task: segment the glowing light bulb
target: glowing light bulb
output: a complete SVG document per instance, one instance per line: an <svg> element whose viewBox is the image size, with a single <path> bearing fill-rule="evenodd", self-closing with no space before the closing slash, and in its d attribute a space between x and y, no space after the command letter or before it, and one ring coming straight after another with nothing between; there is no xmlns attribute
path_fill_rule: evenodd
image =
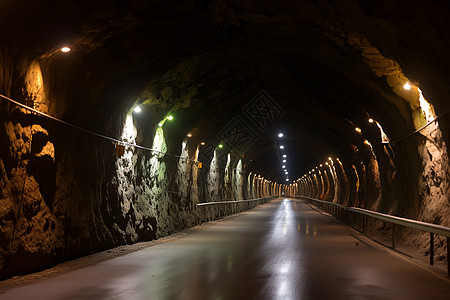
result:
<svg viewBox="0 0 450 300"><path fill-rule="evenodd" d="M285 168L287 166L283 165L282 164L282 168Z"/></svg>
<svg viewBox="0 0 450 300"><path fill-rule="evenodd" d="M288 155L283 155L283 158L286 158L287 156Z"/></svg>
<svg viewBox="0 0 450 300"><path fill-rule="evenodd" d="M160 121L158 124L159 127L162 127L163 125L162 121L161 123Z"/></svg>
<svg viewBox="0 0 450 300"><path fill-rule="evenodd" d="M223 145L221 144L218 145L219 148L223 148Z"/></svg>
<svg viewBox="0 0 450 300"><path fill-rule="evenodd" d="M280 138L281 138L285 135L283 133L279 133L278 136Z"/></svg>
<svg viewBox="0 0 450 300"><path fill-rule="evenodd" d="M278 147L281 149L284 149L284 146L282 145Z"/></svg>
<svg viewBox="0 0 450 300"><path fill-rule="evenodd" d="M140 106L136 106L133 111L137 113L140 113L142 110Z"/></svg>
<svg viewBox="0 0 450 300"><path fill-rule="evenodd" d="M408 82L404 84L403 87L405 90L410 90L411 88L411 86Z"/></svg>
<svg viewBox="0 0 450 300"><path fill-rule="evenodd" d="M71 51L71 48L69 47L64 47L60 49L62 53L63 52L66 53Z"/></svg>
<svg viewBox="0 0 450 300"><path fill-rule="evenodd" d="M361 133L361 129L358 127L356 127L355 130L356 132Z"/></svg>
<svg viewBox="0 0 450 300"><path fill-rule="evenodd" d="M371 118L369 118L368 122L371 123L373 123L375 121Z"/></svg>
<svg viewBox="0 0 450 300"><path fill-rule="evenodd" d="M201 142L201 145L204 146L205 144L205 142Z"/></svg>
<svg viewBox="0 0 450 300"><path fill-rule="evenodd" d="M187 137L192 137L192 135L193 134L189 133L188 132Z"/></svg>
<svg viewBox="0 0 450 300"><path fill-rule="evenodd" d="M166 118L169 120L173 120L173 116L170 115Z"/></svg>
<svg viewBox="0 0 450 300"><path fill-rule="evenodd" d="M283 163L287 162L285 161L287 160L282 160Z"/></svg>
<svg viewBox="0 0 450 300"><path fill-rule="evenodd" d="M331 162L332 158L333 157L328 157L328 161L329 159Z"/></svg>

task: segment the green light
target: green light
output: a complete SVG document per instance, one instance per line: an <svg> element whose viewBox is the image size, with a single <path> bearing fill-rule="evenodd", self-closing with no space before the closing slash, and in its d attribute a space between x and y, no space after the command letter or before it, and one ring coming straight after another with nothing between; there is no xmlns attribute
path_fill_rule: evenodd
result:
<svg viewBox="0 0 450 300"><path fill-rule="evenodd" d="M162 127L163 125L162 121L161 123L160 121L158 124L159 127Z"/></svg>
<svg viewBox="0 0 450 300"><path fill-rule="evenodd" d="M218 148L223 148L223 146L224 145L220 144L219 143Z"/></svg>
<svg viewBox="0 0 450 300"><path fill-rule="evenodd" d="M172 115L168 115L170 116L167 116L168 121L169 120L173 120L173 116Z"/></svg>

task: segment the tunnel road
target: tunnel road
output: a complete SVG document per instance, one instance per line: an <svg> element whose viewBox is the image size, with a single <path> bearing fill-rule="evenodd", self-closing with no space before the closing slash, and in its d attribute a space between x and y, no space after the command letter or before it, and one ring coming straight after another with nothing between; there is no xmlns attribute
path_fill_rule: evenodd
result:
<svg viewBox="0 0 450 300"><path fill-rule="evenodd" d="M0 295L0 299L194 299L212 299L216 300L235 299L419 299L450 299L450 285L448 280L396 255L330 216L320 213L301 201L280 198L253 210L221 222L216 222L183 237L83 268L71 271L45 280L11 289Z"/></svg>

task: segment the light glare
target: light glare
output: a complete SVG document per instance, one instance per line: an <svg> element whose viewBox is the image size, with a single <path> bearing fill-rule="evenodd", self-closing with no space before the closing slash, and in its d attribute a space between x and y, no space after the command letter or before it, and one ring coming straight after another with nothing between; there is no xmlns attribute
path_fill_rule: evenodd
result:
<svg viewBox="0 0 450 300"><path fill-rule="evenodd" d="M69 47L63 47L62 49L61 47L61 52L62 52L66 53L71 51L71 48Z"/></svg>
<svg viewBox="0 0 450 300"><path fill-rule="evenodd" d="M134 109L134 112L139 113L142 111L142 110L140 106L136 106Z"/></svg>
<svg viewBox="0 0 450 300"><path fill-rule="evenodd" d="M279 133L278 136L280 138L282 138L284 136L283 133Z"/></svg>
<svg viewBox="0 0 450 300"><path fill-rule="evenodd" d="M406 90L410 90L411 88L411 86L408 82L404 84L403 88Z"/></svg>
<svg viewBox="0 0 450 300"><path fill-rule="evenodd" d="M283 149L284 149L284 146L282 145L278 148Z"/></svg>

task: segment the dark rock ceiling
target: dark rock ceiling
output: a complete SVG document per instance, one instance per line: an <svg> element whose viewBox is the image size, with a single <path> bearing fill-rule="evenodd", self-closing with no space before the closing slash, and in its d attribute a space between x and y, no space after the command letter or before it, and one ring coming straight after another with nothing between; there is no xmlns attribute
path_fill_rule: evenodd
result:
<svg viewBox="0 0 450 300"><path fill-rule="evenodd" d="M420 81L437 100L446 90L435 88L450 65L439 51L424 59L429 50L428 44L437 41L449 49L446 21L447 1L233 1L41 1L7 0L0 3L2 43L30 53L30 58L40 58L49 75L46 84L53 87L49 94L57 101L50 106L52 113L79 125L117 136L124 113L137 102L144 102L144 110L157 119L173 109L179 123L168 130L180 140L190 131L194 132L196 141L219 141L217 136L229 122L242 113L247 105L259 91L264 89L285 113L258 133L258 138L245 153L244 160L250 171L278 181L283 178L277 153L275 133L283 131L292 179L296 179L331 155L350 163L356 158L351 145L361 147L364 139L355 133L354 126L360 126L366 134L364 138L374 143L379 142L379 132L367 123L369 116L378 120L390 137L401 137L414 129L402 107L408 107L403 100L394 94L385 79L375 73L363 55L363 50L351 42L352 37L364 37L381 52L380 65L386 57L397 61L412 80ZM48 55L67 42L74 50L68 56ZM444 110L448 105L436 102L437 109Z"/></svg>

